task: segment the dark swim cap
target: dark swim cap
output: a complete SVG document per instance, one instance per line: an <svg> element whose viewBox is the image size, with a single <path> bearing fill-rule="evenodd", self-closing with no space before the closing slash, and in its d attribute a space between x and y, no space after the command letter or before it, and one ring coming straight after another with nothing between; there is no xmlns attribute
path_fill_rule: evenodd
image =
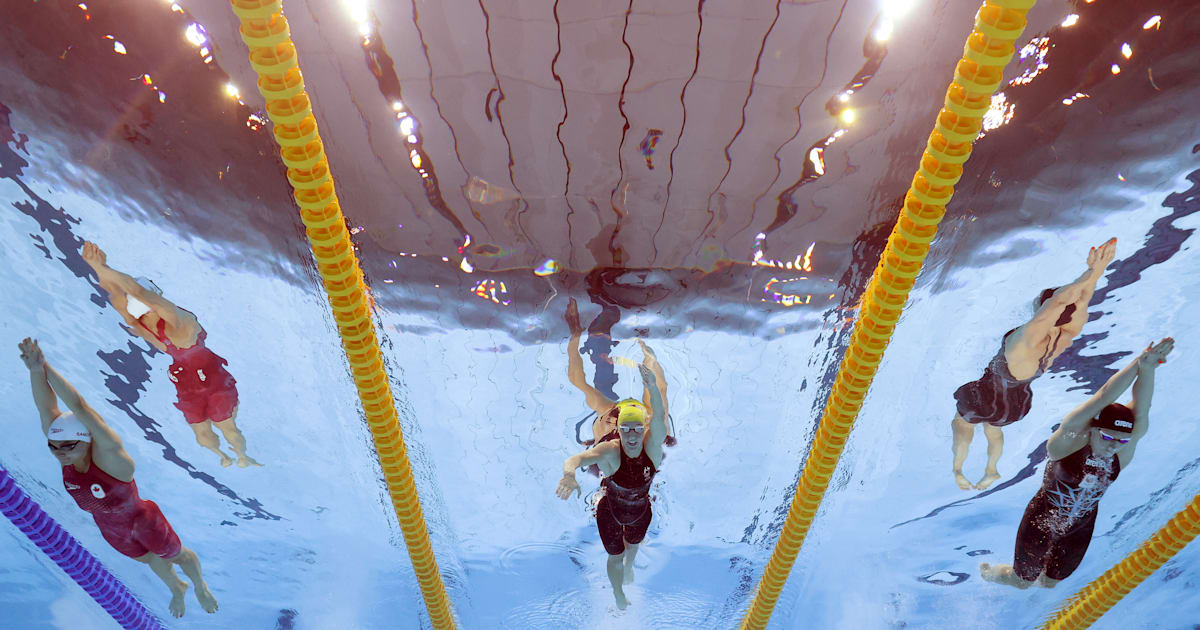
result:
<svg viewBox="0 0 1200 630"><path fill-rule="evenodd" d="M1097 417L1092 420L1090 425L1094 428L1106 429L1120 432L1129 433L1133 430L1135 417L1133 411L1123 404L1117 403L1112 403L1103 408Z"/></svg>

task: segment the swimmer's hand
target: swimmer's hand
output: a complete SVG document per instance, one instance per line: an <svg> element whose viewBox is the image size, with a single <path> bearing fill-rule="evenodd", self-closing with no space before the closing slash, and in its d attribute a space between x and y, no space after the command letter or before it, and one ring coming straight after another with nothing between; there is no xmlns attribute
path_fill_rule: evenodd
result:
<svg viewBox="0 0 1200 630"><path fill-rule="evenodd" d="M581 489L575 478L573 473L569 474L564 474L559 483L555 494L561 499L565 500L569 498L574 491L581 495Z"/></svg>
<svg viewBox="0 0 1200 630"><path fill-rule="evenodd" d="M570 298L564 317L572 336L580 335L584 330L580 322L577 303L574 298Z"/></svg>
<svg viewBox="0 0 1200 630"><path fill-rule="evenodd" d="M37 371L43 369L45 364L45 360L44 355L36 340L30 338L26 338L19 343L20 357L23 362L30 371Z"/></svg>
<svg viewBox="0 0 1200 630"><path fill-rule="evenodd" d="M1150 344L1139 357L1139 369L1145 369L1152 370L1156 368L1161 364L1166 362L1166 356L1173 350L1174 340L1170 336L1162 340L1157 344Z"/></svg>
<svg viewBox="0 0 1200 630"><path fill-rule="evenodd" d="M1098 247L1094 247L1090 250L1087 261L1088 268L1093 274L1100 275L1108 265L1115 258L1115 249L1117 241L1116 236Z"/></svg>

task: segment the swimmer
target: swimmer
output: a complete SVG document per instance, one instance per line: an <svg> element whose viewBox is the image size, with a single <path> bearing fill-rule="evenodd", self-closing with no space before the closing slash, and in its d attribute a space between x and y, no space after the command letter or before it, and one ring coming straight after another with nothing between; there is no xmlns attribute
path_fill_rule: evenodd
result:
<svg viewBox="0 0 1200 630"><path fill-rule="evenodd" d="M1173 349L1174 339L1166 338L1157 344L1152 344L1132 362L1108 380L1095 395L1068 415L1047 442L1048 459L1041 488L1028 504L1017 532L1014 563L1010 565L980 564L981 575L985 580L1024 589L1034 585L1050 588L1073 573L1083 559L1091 540L1100 499L1111 484L1131 463L1138 442L1149 430L1149 413L1156 369ZM1127 405L1115 402L1133 382L1132 401Z"/></svg>
<svg viewBox="0 0 1200 630"><path fill-rule="evenodd" d="M133 331L157 349L171 356L173 361L168 374L177 391L176 407L182 412L198 443L218 455L222 466L230 466L234 461L220 449L220 441L213 429L219 429L234 452L239 467L262 466L246 454L246 439L236 423L238 403L236 380L223 368L228 362L205 347L206 332L199 324L194 314L179 307L162 297L160 289L148 280L137 280L108 266L105 253L92 242L84 242L82 257L97 274L100 286L108 293L110 302Z"/></svg>
<svg viewBox="0 0 1200 630"><path fill-rule="evenodd" d="M1088 319L1087 308L1099 279L1115 255L1116 237L1089 251L1086 271L1072 283L1055 289L1045 289L1035 301L1036 313L1029 322L1006 333L999 351L990 361L980 379L961 386L954 393L957 413L952 421L953 472L958 486L964 490L985 490L1000 478L996 465L1003 452L1004 437L1001 428L1021 420L1031 410L1032 400L1031 382L1049 369L1055 359L1070 347ZM983 424L988 444L988 458L984 475L977 484L971 484L961 472L977 424Z"/></svg>
<svg viewBox="0 0 1200 630"><path fill-rule="evenodd" d="M576 299L570 298L565 314L565 320L570 330L570 337L568 343L568 378L571 383L585 394L587 405L598 415L592 426L593 440L584 444L589 446L617 438L616 420L620 412L620 406L627 402L637 402L632 399L621 401L614 401L587 382L582 359L579 351L581 338L584 329L581 324ZM654 352L640 339L638 340L644 355L644 364L654 372L664 418L669 418L667 406L667 387L665 374ZM647 408L653 408L649 389L643 388L642 405ZM669 426L665 440L666 446L672 446L676 443L673 428Z"/></svg>
<svg viewBox="0 0 1200 630"><path fill-rule="evenodd" d="M645 386L650 393L651 405L644 406L634 401L630 404L622 405L615 421L619 431L620 439L603 441L584 452L567 458L563 465L563 474L555 493L565 501L573 492L582 493L575 477L575 469L596 463L603 473L602 497L596 507L596 520L600 538L608 554L607 571L618 608L624 610L629 604L622 587L633 582L634 558L652 520L650 487L662 461L664 440L666 431L665 408L654 371L645 362L638 367Z"/></svg>
<svg viewBox="0 0 1200 630"><path fill-rule="evenodd" d="M198 556L184 545L155 502L140 498L134 476L134 462L124 448L120 437L59 373L47 363L37 341L26 338L19 345L21 359L29 370L33 394L50 451L62 466L62 475L65 488L81 509L91 514L104 539L117 551L149 566L171 591L170 611L176 618L184 615L188 584L175 573L174 566L178 565L192 582L197 600L206 612L215 613L219 605L203 579ZM70 411L65 413L58 408L58 396Z"/></svg>

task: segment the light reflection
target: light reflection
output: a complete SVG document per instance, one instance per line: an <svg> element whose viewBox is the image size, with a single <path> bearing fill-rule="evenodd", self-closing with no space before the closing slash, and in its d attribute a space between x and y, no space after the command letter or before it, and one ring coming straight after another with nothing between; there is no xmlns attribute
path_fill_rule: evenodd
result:
<svg viewBox="0 0 1200 630"><path fill-rule="evenodd" d="M1123 56L1127 59L1131 58L1133 51L1130 45L1127 42L1122 44L1121 50Z"/></svg>
<svg viewBox="0 0 1200 630"><path fill-rule="evenodd" d="M810 272L812 271L811 258L816 242L812 242L804 254L798 254L793 261L783 262L785 261L766 259L762 247L765 240L765 233L759 233L756 237L754 256L751 265L756 266L801 270Z"/></svg>
<svg viewBox="0 0 1200 630"><path fill-rule="evenodd" d="M1015 114L1015 104L1007 102L1006 96L1004 92L998 92L992 95L989 109L984 115L982 121L982 131L988 131L993 130L1002 126L1010 122L1013 118Z"/></svg>
<svg viewBox="0 0 1200 630"><path fill-rule="evenodd" d="M841 114L842 121L846 124L851 124L854 122L856 115L853 109L845 109Z"/></svg>
<svg viewBox="0 0 1200 630"><path fill-rule="evenodd" d="M511 300L507 298L507 289L506 284L502 281L498 282L491 279L485 279L478 281L471 290L472 294L500 305L507 306L511 304Z"/></svg>
<svg viewBox="0 0 1200 630"><path fill-rule="evenodd" d="M915 5L915 0L884 0L881 8L884 14L891 17L898 17L908 12Z"/></svg>
<svg viewBox="0 0 1200 630"><path fill-rule="evenodd" d="M1155 15L1145 22L1142 26L1143 30L1148 30L1151 28L1158 28L1161 23L1161 15Z"/></svg>
<svg viewBox="0 0 1200 630"><path fill-rule="evenodd" d="M560 270L559 263L552 259L547 259L533 271L534 275L541 277L552 275Z"/></svg>
<svg viewBox="0 0 1200 630"><path fill-rule="evenodd" d="M1019 57L1022 62L1031 57L1035 57L1032 68L1026 68L1023 73L1009 82L1009 86L1024 85L1030 83L1035 77L1048 68L1045 59L1052 46L1048 37L1035 37L1019 51Z"/></svg>
<svg viewBox="0 0 1200 630"><path fill-rule="evenodd" d="M811 304L812 294L800 294L788 293L776 287L795 281L808 280L807 277L792 278L783 280L773 276L765 285L763 291L765 295L761 301L772 301L783 306L788 307ZM832 300L833 293L830 297Z"/></svg>
<svg viewBox="0 0 1200 630"><path fill-rule="evenodd" d="M196 23L191 23L186 27L185 34L186 39L192 44L197 47L202 46L207 42L207 37L203 27ZM207 48L201 51L202 56L207 54Z"/></svg>
<svg viewBox="0 0 1200 630"><path fill-rule="evenodd" d="M1062 101L1064 105L1072 105L1076 101L1080 99L1086 98L1090 98L1090 95L1080 92L1076 92L1072 97L1067 98Z"/></svg>
<svg viewBox="0 0 1200 630"><path fill-rule="evenodd" d="M238 89L234 84L230 82L225 84L225 91L227 95L231 97L236 99L240 99L240 93Z"/></svg>
<svg viewBox="0 0 1200 630"><path fill-rule="evenodd" d="M1120 66L1118 64L1114 63L1113 63L1110 68L1112 75L1116 75L1120 74L1121 70Z"/></svg>
<svg viewBox="0 0 1200 630"><path fill-rule="evenodd" d="M473 273L474 269L473 265L464 257L461 261L460 268L463 272L468 273Z"/></svg>
<svg viewBox="0 0 1200 630"><path fill-rule="evenodd" d="M1079 18L1079 14L1068 14L1064 20L1061 24L1064 27L1070 27L1074 25L1078 22Z"/></svg>
<svg viewBox="0 0 1200 630"><path fill-rule="evenodd" d="M414 119L410 116L405 116L400 119L400 130L402 134L408 136L413 135L415 124Z"/></svg>
<svg viewBox="0 0 1200 630"><path fill-rule="evenodd" d="M823 175L825 172L825 168L823 158L823 149L820 147L814 147L809 154L809 159L813 165L818 175Z"/></svg>
<svg viewBox="0 0 1200 630"><path fill-rule="evenodd" d="M880 42L887 42L893 33L894 25L891 19L884 17L879 26L876 30L873 35L876 40Z"/></svg>

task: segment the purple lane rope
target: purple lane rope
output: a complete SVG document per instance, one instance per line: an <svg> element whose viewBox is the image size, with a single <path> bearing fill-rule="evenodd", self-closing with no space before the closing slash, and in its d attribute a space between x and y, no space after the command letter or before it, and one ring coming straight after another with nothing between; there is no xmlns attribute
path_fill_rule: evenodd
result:
<svg viewBox="0 0 1200 630"><path fill-rule="evenodd" d="M20 488L5 469L0 465L0 511L22 532L73 579L126 630L166 630L161 622L140 603L121 581L111 574L106 568Z"/></svg>

